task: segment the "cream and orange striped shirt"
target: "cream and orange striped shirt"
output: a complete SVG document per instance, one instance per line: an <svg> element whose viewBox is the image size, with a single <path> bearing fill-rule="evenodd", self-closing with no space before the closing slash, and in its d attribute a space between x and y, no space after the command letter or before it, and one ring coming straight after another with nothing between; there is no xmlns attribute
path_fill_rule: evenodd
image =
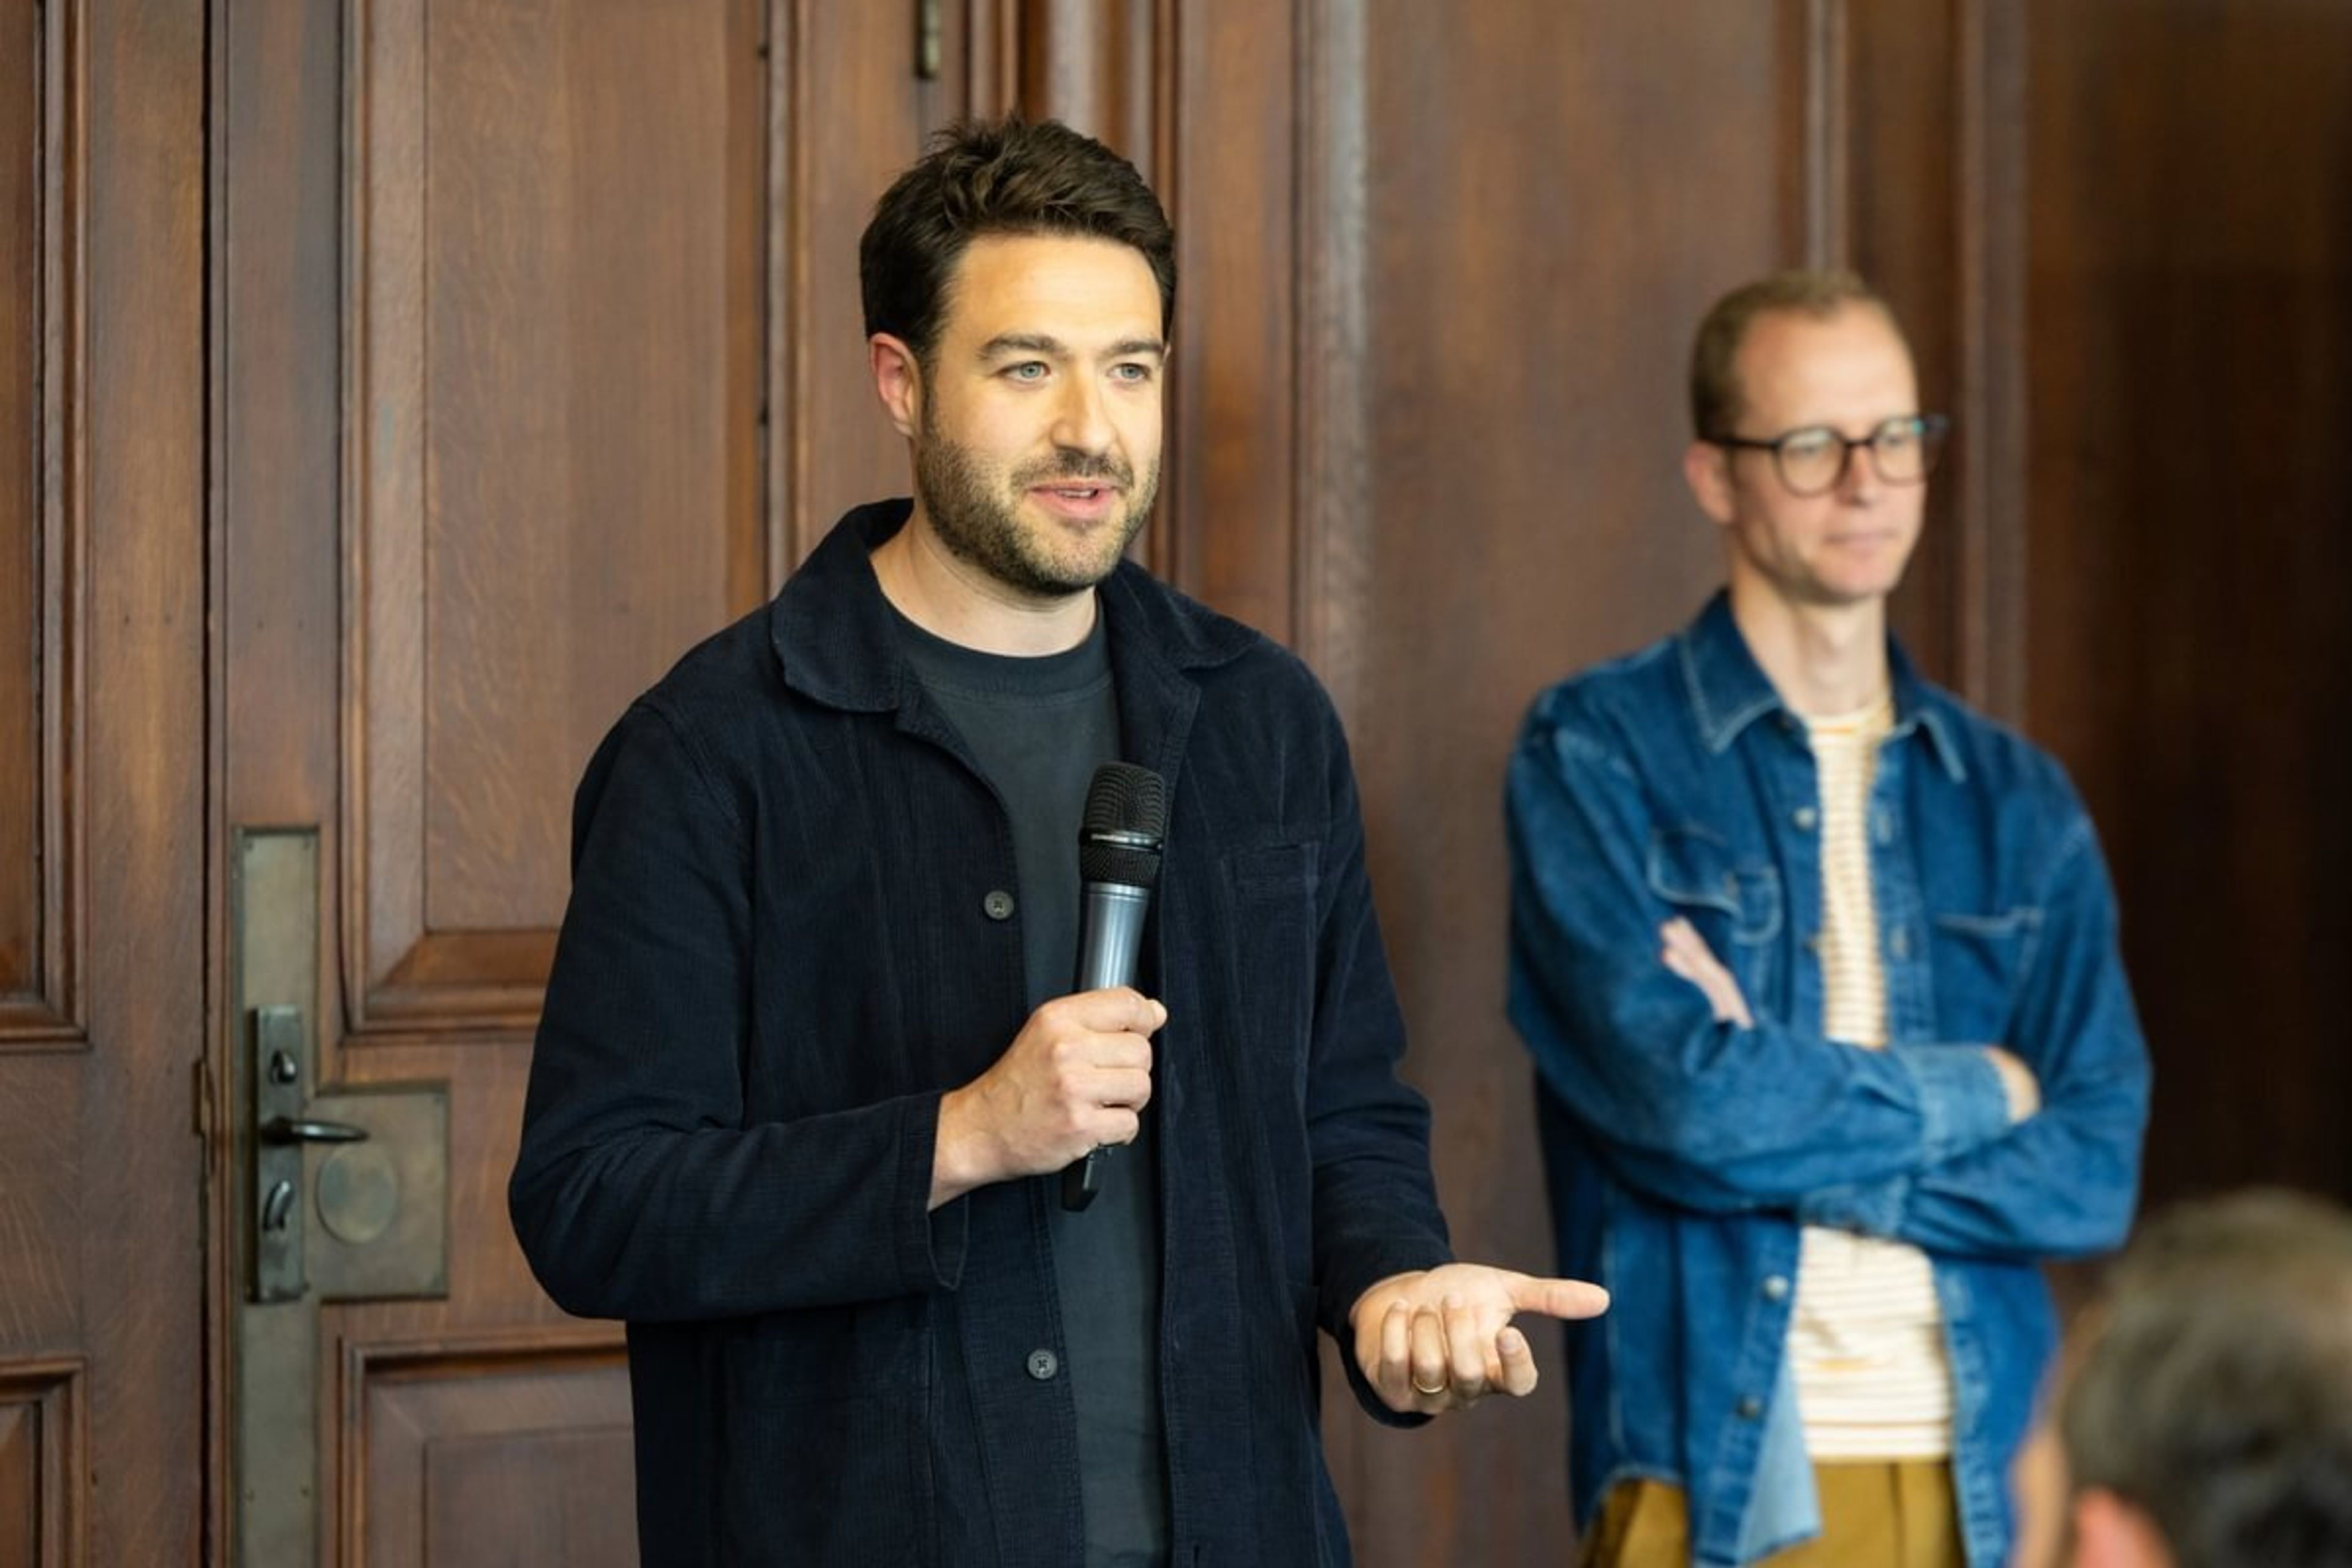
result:
<svg viewBox="0 0 2352 1568"><path fill-rule="evenodd" d="M1950 1453L1951 1382L1930 1266L1925 1254L1908 1244L1811 1226L1803 1230L1789 1347L1810 1456L1818 1462L1937 1458ZM1823 985L1823 1032L1831 1040L1881 1049L1887 1040L1885 982L1870 870L1870 799L1879 744L1893 726L1892 699L1884 698L1860 712L1808 721L1819 783L1823 919L1819 943Z"/></svg>

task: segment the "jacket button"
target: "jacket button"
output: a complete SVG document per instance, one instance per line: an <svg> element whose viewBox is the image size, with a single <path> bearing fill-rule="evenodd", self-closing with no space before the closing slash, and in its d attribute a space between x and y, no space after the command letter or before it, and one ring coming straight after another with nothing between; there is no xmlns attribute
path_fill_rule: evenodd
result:
<svg viewBox="0 0 2352 1568"><path fill-rule="evenodd" d="M1801 806L1792 813L1792 823L1799 831L1811 833L1818 824L1818 814L1815 808L1811 806Z"/></svg>
<svg viewBox="0 0 2352 1568"><path fill-rule="evenodd" d="M1051 1350L1039 1349L1031 1352L1026 1360L1026 1370L1032 1378L1042 1382L1053 1379L1058 1371L1058 1358Z"/></svg>
<svg viewBox="0 0 2352 1568"><path fill-rule="evenodd" d="M1761 1291L1766 1300L1774 1302L1785 1300L1790 1293L1790 1281L1784 1276L1775 1274L1766 1278L1762 1283Z"/></svg>
<svg viewBox="0 0 2352 1568"><path fill-rule="evenodd" d="M995 889L988 892L982 901L983 912L992 921L1002 921L1010 919L1015 910L1015 901L1012 894L1003 889Z"/></svg>
<svg viewBox="0 0 2352 1568"><path fill-rule="evenodd" d="M1818 957L1822 950L1822 939L1821 933L1815 932L1805 937L1802 945L1809 954Z"/></svg>
<svg viewBox="0 0 2352 1568"><path fill-rule="evenodd" d="M1749 1395L1741 1398L1738 1403L1737 1415L1743 1420L1754 1420L1761 1415L1763 1410L1762 1401L1755 1396Z"/></svg>
<svg viewBox="0 0 2352 1568"><path fill-rule="evenodd" d="M1898 927L1890 934L1889 946L1894 956L1898 959L1907 959L1910 949L1910 941L1906 928Z"/></svg>

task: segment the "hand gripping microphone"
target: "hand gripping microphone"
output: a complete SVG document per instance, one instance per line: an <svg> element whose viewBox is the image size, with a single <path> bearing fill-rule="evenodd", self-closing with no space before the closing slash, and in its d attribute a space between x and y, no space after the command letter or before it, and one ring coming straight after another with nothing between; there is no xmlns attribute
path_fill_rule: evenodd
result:
<svg viewBox="0 0 2352 1568"><path fill-rule="evenodd" d="M1079 864L1083 894L1075 991L1082 991L1132 984L1145 918L1160 870L1167 813L1164 780L1151 769L1112 762L1097 768L1090 784L1079 834ZM1099 1146L1064 1170L1061 1198L1066 1211L1087 1208L1100 1188L1108 1149Z"/></svg>

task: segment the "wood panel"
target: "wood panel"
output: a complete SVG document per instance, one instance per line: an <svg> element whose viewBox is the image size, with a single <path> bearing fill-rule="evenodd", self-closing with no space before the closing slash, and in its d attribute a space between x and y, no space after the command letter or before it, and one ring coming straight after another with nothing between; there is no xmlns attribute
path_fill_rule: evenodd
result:
<svg viewBox="0 0 2352 1568"><path fill-rule="evenodd" d="M320 1079L330 1084L448 1086L446 1299L328 1303L318 1320L325 1399L318 1415L322 1541L345 1562L371 1547L450 1561L582 1560L550 1520L567 1517L603 1550L626 1549L628 1500L618 1325L569 1321L536 1288L513 1242L505 1210L539 992L566 887L570 795L589 748L626 702L699 638L755 604L848 503L904 489L905 455L867 398L854 258L872 198L942 118L1003 101L1012 58L1001 6L950 7L939 75L919 78L907 15L797 0L655 7L607 0L305 0L300 5L215 7L217 458L215 863L237 824L321 825ZM224 1419L215 1425L213 1550L226 1551L234 1507ZM488 1476L511 1497L469 1537L453 1527ZM215 1082L227 1083L240 1021L213 1019ZM225 1408L237 1389L226 1344L215 1343L211 1369ZM238 1143L225 1125L212 1144L215 1195ZM238 1220L214 1201L215 1257ZM242 1282L215 1270L222 1310Z"/></svg>
<svg viewBox="0 0 2352 1568"><path fill-rule="evenodd" d="M2352 767L2341 717L2352 694L2352 510L2343 479L2344 430L2352 426L2352 14L2338 6L2265 0L2232 5L2098 2L2031 10L2031 272L2027 304L2032 395L2030 722L2072 766L2106 840L2123 906L2125 947L2157 1065L2147 1176L2150 1199L2254 1181L2288 1182L2352 1198L2352 1033L2340 1001L2341 956L2352 940L2341 890L2352 874L2352 832L2340 802Z"/></svg>
<svg viewBox="0 0 2352 1568"><path fill-rule="evenodd" d="M817 0L779 0L774 41L771 275L775 328L770 345L769 383L775 437L769 578L776 585L851 506L908 491L906 444L879 414L866 371L864 319L856 266L857 241L877 199L898 172L916 159L931 130L964 113L999 113L1012 106L1018 69L1013 0L973 0L941 6L941 62L937 76L920 77L908 8L892 5L844 6Z"/></svg>
<svg viewBox="0 0 2352 1568"><path fill-rule="evenodd" d="M41 607L43 496L40 436L48 402L42 386L47 298L43 284L43 199L50 150L42 131L46 87L43 12L34 7L13 8L0 30L0 999L16 1007L40 992L42 782L38 766L42 738L37 626Z"/></svg>
<svg viewBox="0 0 2352 1568"><path fill-rule="evenodd" d="M2021 720L2025 662L2023 583L2025 552L2022 304L2024 150L2020 123L2027 87L2019 0L1889 0L1839 7L1840 139L1845 163L1841 263L1853 266L1888 297L1910 336L1925 402L1955 417L1955 440L1930 493L1924 534L1891 609L1895 626L1922 668L1997 718Z"/></svg>
<svg viewBox="0 0 2352 1568"><path fill-rule="evenodd" d="M0 27L0 1560L11 1564L193 1561L200 1510L201 1256L184 1203L201 1175L190 1110L203 992L201 831L203 788L202 15L192 0L58 0L8 8Z"/></svg>
<svg viewBox="0 0 2352 1568"><path fill-rule="evenodd" d="M369 0L357 37L351 209L361 216L352 324L355 559L352 713L357 752L346 816L355 850L352 952L368 964L356 997L361 1027L511 1024L533 1014L567 889L569 791L610 719L674 656L757 599L761 586L760 346L763 339L761 18L749 4L657 8L612 4L518 7ZM616 114L614 106L648 96L675 111Z"/></svg>
<svg viewBox="0 0 2352 1568"><path fill-rule="evenodd" d="M1548 1272L1553 1257L1528 1094L1531 1068L1502 1015L1506 906L1499 779L1518 721L1532 693L1576 667L1652 640L1692 615L1720 574L1717 538L1684 493L1677 465L1687 434L1683 371L1696 319L1716 294L1758 270L1801 259L1840 214L1813 186L1837 171L1838 36L1819 6L1661 7L1528 4L1437 15L1398 5L1368 6L1361 39L1364 92L1360 134L1363 465L1357 517L1301 516L1338 528L1362 589L1356 605L1324 607L1318 657L1349 670L1347 714L1363 779L1377 891L1414 1044L1409 1068L1435 1103L1439 1184L1463 1254ZM1567 1551L1566 1418L1557 1334L1533 1335L1554 1376L1536 1398L1402 1436L1346 1415L1329 1426L1359 1550L1368 1563L1546 1561Z"/></svg>
<svg viewBox="0 0 2352 1568"><path fill-rule="evenodd" d="M347 1394L364 1439L356 1462L362 1479L347 1490L346 1539L364 1544L353 1557L376 1568L626 1568L637 1561L627 1374L617 1355L523 1349L492 1339L475 1344L355 1347L347 1363Z"/></svg>
<svg viewBox="0 0 2352 1568"><path fill-rule="evenodd" d="M88 1436L83 1415L87 1401L86 1363L77 1360L0 1361L0 1568L64 1568L85 1561L84 1503L89 1486Z"/></svg>
<svg viewBox="0 0 2352 1568"><path fill-rule="evenodd" d="M88 622L77 599L84 517L81 456L74 414L77 362L68 352L78 298L76 184L84 171L68 46L79 13L68 8L15 7L0 28L0 1050L48 1047L84 1037L76 981L84 959L79 913L86 902L78 805L69 783L81 774L77 750L81 708L78 678Z"/></svg>

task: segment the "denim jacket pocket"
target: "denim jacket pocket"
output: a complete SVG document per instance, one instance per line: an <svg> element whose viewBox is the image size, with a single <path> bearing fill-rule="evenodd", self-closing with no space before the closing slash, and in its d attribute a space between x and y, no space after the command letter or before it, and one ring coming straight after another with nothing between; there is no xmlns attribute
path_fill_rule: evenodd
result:
<svg viewBox="0 0 2352 1568"><path fill-rule="evenodd" d="M2021 984L2032 963L2042 921L2042 910L2032 906L2020 906L1997 914L1947 912L1932 916L1933 985L1937 1005L1939 1031L1947 1039L2010 1044L2006 1038Z"/></svg>
<svg viewBox="0 0 2352 1568"><path fill-rule="evenodd" d="M1727 842L1711 830L1695 826L1657 828L1652 834L1646 875L1652 891L1689 916L1705 910L1717 912L1717 921L1694 921L1713 942L1712 924L1733 943L1755 947L1778 936L1783 917L1780 873L1773 865L1738 865Z"/></svg>
<svg viewBox="0 0 2352 1568"><path fill-rule="evenodd" d="M1686 825L1654 829L1645 869L1649 889L1693 925L1718 960L1729 969L1752 1007L1763 1008L1771 992L1771 944L1783 927L1783 895L1778 868L1755 862L1741 863L1727 839L1706 827Z"/></svg>

